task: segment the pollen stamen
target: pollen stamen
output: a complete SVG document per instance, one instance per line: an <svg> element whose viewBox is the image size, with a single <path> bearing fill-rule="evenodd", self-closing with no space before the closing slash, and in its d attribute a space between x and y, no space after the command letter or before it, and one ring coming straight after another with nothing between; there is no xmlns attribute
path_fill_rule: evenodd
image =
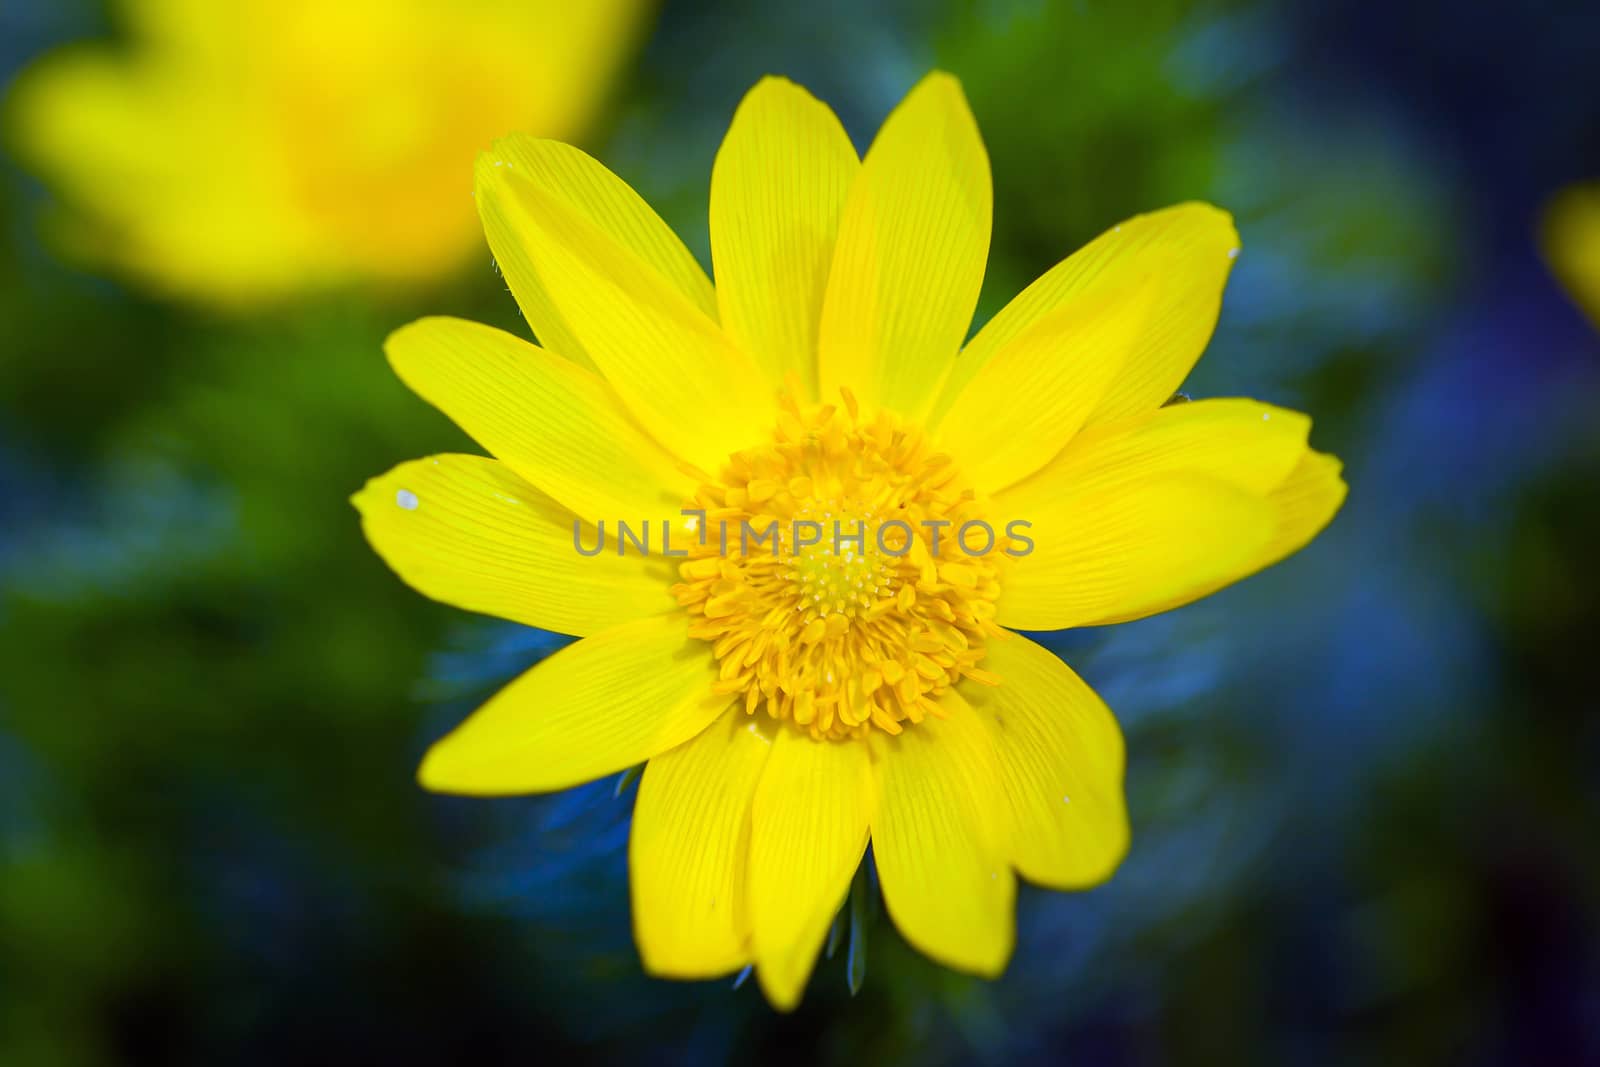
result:
<svg viewBox="0 0 1600 1067"><path fill-rule="evenodd" d="M978 496L962 482L951 456L936 451L923 432L882 411L864 420L855 396L841 389L841 403L802 410L791 394L784 397L773 441L732 455L718 483L702 486L689 506L707 514L702 544L691 545L672 593L692 616L690 635L711 643L719 664L716 692L739 695L745 711L793 721L818 739L865 738L873 728L892 734L942 713L938 699L964 676L984 685L998 684L998 677L980 667L987 639L1005 633L994 622L1004 541L983 555L969 555L956 541L955 530L982 515ZM940 524L937 554L927 524Z"/></svg>

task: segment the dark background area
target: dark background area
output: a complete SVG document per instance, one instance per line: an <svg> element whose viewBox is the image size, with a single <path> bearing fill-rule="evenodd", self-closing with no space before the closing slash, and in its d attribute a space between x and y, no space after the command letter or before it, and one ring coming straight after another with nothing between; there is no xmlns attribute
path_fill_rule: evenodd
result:
<svg viewBox="0 0 1600 1067"><path fill-rule="evenodd" d="M52 187L8 154L0 178L0 1064L526 1063L546 1056L659 1062L1580 1064L1600 1062L1600 727L1594 692L1600 613L1600 333L1541 260L1537 228L1551 194L1600 174L1600 14L1593 4L818 3L664 3L584 144L652 201L707 263L706 192L716 146L743 91L765 73L785 73L833 104L859 146L923 71L938 65L962 78L992 158L997 220L980 321L1056 260L1125 216L1186 199L1209 199L1236 213L1244 247L1211 349L1186 388L1192 396L1249 395L1312 413L1314 445L1345 459L1350 499L1331 528L1300 555L1242 585L1165 617L1048 639L1116 709L1129 741L1133 852L1114 880L1086 894L1021 893L1017 955L999 982L965 979L919 958L881 918L869 940L865 986L851 997L841 957L823 961L797 1014L774 1015L751 983L667 983L642 976L628 929L625 847L631 794L606 781L553 797L490 801L429 797L412 780L421 750L559 639L432 605L403 586L366 547L346 497L372 473L466 440L391 378L379 350L386 332L421 314L453 313L516 329L516 311L484 252L461 271L405 294L352 285L249 312L195 308L72 257L44 238ZM0 10L0 84L55 44L117 34L118 19L93 4L19 3Z"/></svg>

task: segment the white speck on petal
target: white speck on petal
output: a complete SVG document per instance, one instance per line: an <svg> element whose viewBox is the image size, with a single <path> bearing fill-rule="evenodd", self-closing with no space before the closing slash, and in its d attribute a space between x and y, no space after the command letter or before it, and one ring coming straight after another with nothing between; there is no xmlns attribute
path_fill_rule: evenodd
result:
<svg viewBox="0 0 1600 1067"><path fill-rule="evenodd" d="M396 503L400 508L410 511L414 511L418 509L420 501L414 492L406 489L399 489L396 495Z"/></svg>
<svg viewBox="0 0 1600 1067"><path fill-rule="evenodd" d="M1071 800L1070 796L1064 795L1063 798L1063 802L1070 804Z"/></svg>
<svg viewBox="0 0 1600 1067"><path fill-rule="evenodd" d="M1229 250L1226 257L1230 260L1236 259L1240 253L1240 247L1234 247Z"/></svg>
<svg viewBox="0 0 1600 1067"><path fill-rule="evenodd" d="M1264 412L1262 417L1264 422L1270 420L1270 412Z"/></svg>

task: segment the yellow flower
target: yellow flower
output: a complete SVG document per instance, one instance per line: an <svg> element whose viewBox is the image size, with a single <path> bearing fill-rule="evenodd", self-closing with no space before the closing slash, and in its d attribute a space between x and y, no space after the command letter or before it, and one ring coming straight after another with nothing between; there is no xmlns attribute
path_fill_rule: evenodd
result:
<svg viewBox="0 0 1600 1067"><path fill-rule="evenodd" d="M479 161L477 196L492 251L543 347L468 321L426 318L393 334L386 351L398 374L499 458L444 455L400 465L355 496L369 541L407 583L442 602L582 637L505 688L426 756L419 778L434 791L488 795L557 790L646 761L629 844L635 937L647 969L676 977L714 976L751 964L773 1005L793 1007L870 839L889 915L912 945L955 969L995 976L1012 953L1014 876L1065 890L1107 879L1128 848L1123 742L1111 713L1071 668L1014 629L1057 629L1137 618L1191 601L1285 557L1328 523L1345 495L1338 461L1308 449L1306 416L1243 399L1166 405L1208 342L1238 238L1226 213L1194 203L1127 220L1045 274L963 347L985 267L992 218L988 157L956 80L934 73L896 108L861 161L831 110L788 81L765 79L741 103L713 168L710 211L715 288L683 245L629 187L585 154L559 143L511 136ZM615 523L650 518L651 553L616 538ZM777 545L739 540L777 524ZM814 543L807 522L843 524Z"/></svg>
<svg viewBox="0 0 1600 1067"><path fill-rule="evenodd" d="M1550 267L1575 301L1596 324L1600 327L1600 183L1569 188L1557 195L1545 212L1542 236L1545 255Z"/></svg>
<svg viewBox="0 0 1600 1067"><path fill-rule="evenodd" d="M76 215L68 235L84 254L145 278L155 287L189 297L237 304L352 280L405 283L435 278L457 267L475 246L478 228L466 186L472 160L494 137L513 129L569 139L584 130L631 39L646 0L464 0L356 0L331 4L319 0L127 0L131 48L78 45L46 58L19 78L9 117L20 155L56 184Z"/></svg>

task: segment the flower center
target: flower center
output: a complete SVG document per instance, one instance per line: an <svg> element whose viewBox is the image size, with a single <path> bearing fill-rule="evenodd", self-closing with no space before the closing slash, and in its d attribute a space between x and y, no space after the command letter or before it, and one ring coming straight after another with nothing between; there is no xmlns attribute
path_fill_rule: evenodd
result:
<svg viewBox="0 0 1600 1067"><path fill-rule="evenodd" d="M963 677L992 686L1000 679L979 667L987 639L1005 633L993 622L1005 541L984 519L982 503L945 454L935 452L924 433L884 411L865 421L847 390L842 404L805 409L786 397L772 441L731 455L719 483L701 487L690 507L703 514L701 543L691 546L673 594L692 615L691 635L712 643L719 665L718 692L742 694L746 711L791 720L819 739L865 738L874 727L893 734L929 715L941 716L938 697Z"/></svg>

